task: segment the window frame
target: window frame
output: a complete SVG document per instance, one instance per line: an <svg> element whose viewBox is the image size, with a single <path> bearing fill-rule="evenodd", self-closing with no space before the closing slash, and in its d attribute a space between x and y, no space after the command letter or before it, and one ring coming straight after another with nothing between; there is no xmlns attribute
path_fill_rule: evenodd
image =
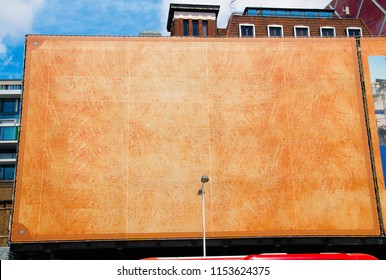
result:
<svg viewBox="0 0 386 280"><path fill-rule="evenodd" d="M274 24L272 25L267 25L267 31L268 37L279 38L281 37L282 39L284 36L284 29L283 25L278 25ZM279 37L275 36L271 36L270 32L270 28L272 27L276 27L281 29L281 36Z"/></svg>
<svg viewBox="0 0 386 280"><path fill-rule="evenodd" d="M310 38L310 30L309 26L300 25L296 25L296 27L295 25L293 29L294 33L294 37L299 38ZM298 28L308 29L307 30L308 35L306 36L297 36L296 31L297 27Z"/></svg>
<svg viewBox="0 0 386 280"><path fill-rule="evenodd" d="M336 31L335 27L329 26L321 26L320 29L320 36L324 38L332 38L329 36L323 36L323 32L322 34L323 29L329 29L331 30L332 28L333 32L333 37L336 37Z"/></svg>
<svg viewBox="0 0 386 280"><path fill-rule="evenodd" d="M255 38L255 24L245 23L240 23L239 26L239 34L240 38ZM252 27L253 32L253 36L252 37L246 36L242 36L242 27L244 27L245 26Z"/></svg>
<svg viewBox="0 0 386 280"><path fill-rule="evenodd" d="M357 37L355 36L350 36L349 34L349 30L359 30L360 36L361 37L363 36L362 29L361 27L349 26L351 27L346 27L346 33L347 37Z"/></svg>

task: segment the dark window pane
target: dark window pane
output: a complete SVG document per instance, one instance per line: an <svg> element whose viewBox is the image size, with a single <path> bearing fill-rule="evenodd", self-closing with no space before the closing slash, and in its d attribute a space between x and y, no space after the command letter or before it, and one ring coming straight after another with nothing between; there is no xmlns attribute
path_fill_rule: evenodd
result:
<svg viewBox="0 0 386 280"><path fill-rule="evenodd" d="M199 27L198 20L193 20L193 36L199 36Z"/></svg>
<svg viewBox="0 0 386 280"><path fill-rule="evenodd" d="M358 29L349 29L348 31L348 35L351 37L355 37L360 36L360 30Z"/></svg>
<svg viewBox="0 0 386 280"><path fill-rule="evenodd" d="M203 20L202 23L202 30L203 34L202 35L203 37L207 37L208 35L208 22L207 20Z"/></svg>
<svg viewBox="0 0 386 280"><path fill-rule="evenodd" d="M246 28L245 27L241 27L241 35L242 37L246 37Z"/></svg>
<svg viewBox="0 0 386 280"><path fill-rule="evenodd" d="M14 178L15 170L15 166L4 166L4 179L13 180Z"/></svg>
<svg viewBox="0 0 386 280"><path fill-rule="evenodd" d="M323 28L322 31L322 36L325 37L334 37L334 30L330 28Z"/></svg>
<svg viewBox="0 0 386 280"><path fill-rule="evenodd" d="M11 165L4 165L0 166L0 179L5 180L14 180L15 174L15 166Z"/></svg>
<svg viewBox="0 0 386 280"><path fill-rule="evenodd" d="M19 112L19 104L20 102L16 99L1 99L0 102L0 112L7 113L14 113Z"/></svg>
<svg viewBox="0 0 386 280"><path fill-rule="evenodd" d="M183 20L184 36L188 36L189 34L189 21L187 20Z"/></svg>
<svg viewBox="0 0 386 280"><path fill-rule="evenodd" d="M255 36L253 34L253 26L241 26L241 36L244 37L251 37Z"/></svg>
<svg viewBox="0 0 386 280"><path fill-rule="evenodd" d="M281 27L269 27L269 36L272 37L280 37L282 36L281 31L282 30Z"/></svg>
<svg viewBox="0 0 386 280"><path fill-rule="evenodd" d="M4 101L3 104L3 112L7 113L14 112L15 112L15 101L7 100L9 101Z"/></svg>
<svg viewBox="0 0 386 280"><path fill-rule="evenodd" d="M17 136L17 127L11 126L9 127L0 127L0 140L15 140L17 139L16 134Z"/></svg>
<svg viewBox="0 0 386 280"><path fill-rule="evenodd" d="M296 37L308 37L308 30L309 29L305 28L297 27L299 28L295 28L295 33Z"/></svg>

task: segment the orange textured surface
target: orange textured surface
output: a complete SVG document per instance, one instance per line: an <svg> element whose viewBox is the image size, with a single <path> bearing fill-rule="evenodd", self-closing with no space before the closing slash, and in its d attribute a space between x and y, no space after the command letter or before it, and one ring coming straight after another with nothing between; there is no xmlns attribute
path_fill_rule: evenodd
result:
<svg viewBox="0 0 386 280"><path fill-rule="evenodd" d="M113 38L29 36L27 40L25 82L15 204L12 235L12 242L56 240L201 237L201 197L197 195L202 175L208 175L210 179L206 186L207 237L294 235L379 235L362 101L354 39L247 39Z"/></svg>

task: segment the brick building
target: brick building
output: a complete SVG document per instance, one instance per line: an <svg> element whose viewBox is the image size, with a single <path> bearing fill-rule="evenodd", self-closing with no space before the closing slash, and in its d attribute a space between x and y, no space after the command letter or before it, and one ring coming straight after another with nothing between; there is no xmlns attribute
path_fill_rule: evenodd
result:
<svg viewBox="0 0 386 280"><path fill-rule="evenodd" d="M171 4L168 17L167 30L171 32L171 36L216 37L336 37L359 36L368 36L372 34L360 18L337 18L334 14L334 10L316 9L295 9L273 8L262 8L246 7L243 13L233 13L230 18L226 28L217 28L217 18L220 8L219 6Z"/></svg>
<svg viewBox="0 0 386 280"><path fill-rule="evenodd" d="M221 6L213 5L202 5L180 4L171 4L170 6L168 19L167 24L167 30L171 32L171 36L183 36L206 37L217 37L217 17Z"/></svg>
<svg viewBox="0 0 386 280"><path fill-rule="evenodd" d="M20 105L22 81L20 80L1 80L0 83L0 258L4 257L1 252L3 252L7 245L9 237L9 221L12 203L12 194L15 176L16 155L17 147L18 135L20 124Z"/></svg>

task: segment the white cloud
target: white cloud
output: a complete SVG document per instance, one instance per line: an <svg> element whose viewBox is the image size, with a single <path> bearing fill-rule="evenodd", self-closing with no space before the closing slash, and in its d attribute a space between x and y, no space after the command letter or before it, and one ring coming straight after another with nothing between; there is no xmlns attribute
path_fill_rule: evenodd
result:
<svg viewBox="0 0 386 280"><path fill-rule="evenodd" d="M45 0L0 0L1 13L0 20L0 69L2 69L9 65L13 64L12 60L13 56L8 52L9 46L22 43L24 39L25 34L31 32L35 14L43 4Z"/></svg>
<svg viewBox="0 0 386 280"><path fill-rule="evenodd" d="M44 0L0 0L1 13L0 20L0 43L7 44L3 41L6 37L14 43L24 39L24 35L32 30L32 26L34 18L34 16L38 10L43 6Z"/></svg>
<svg viewBox="0 0 386 280"><path fill-rule="evenodd" d="M272 7L295 8L323 8L327 6L332 0L315 0L311 1L307 0L238 0L234 1L230 6L231 0L226 1L214 0L215 1L207 0L162 0L162 8L160 12L160 16L163 33L166 36L166 26L168 14L170 3L193 4L201 4L216 5L220 5L220 12L218 18L218 27L225 28L228 22L231 12L243 12L245 7Z"/></svg>

